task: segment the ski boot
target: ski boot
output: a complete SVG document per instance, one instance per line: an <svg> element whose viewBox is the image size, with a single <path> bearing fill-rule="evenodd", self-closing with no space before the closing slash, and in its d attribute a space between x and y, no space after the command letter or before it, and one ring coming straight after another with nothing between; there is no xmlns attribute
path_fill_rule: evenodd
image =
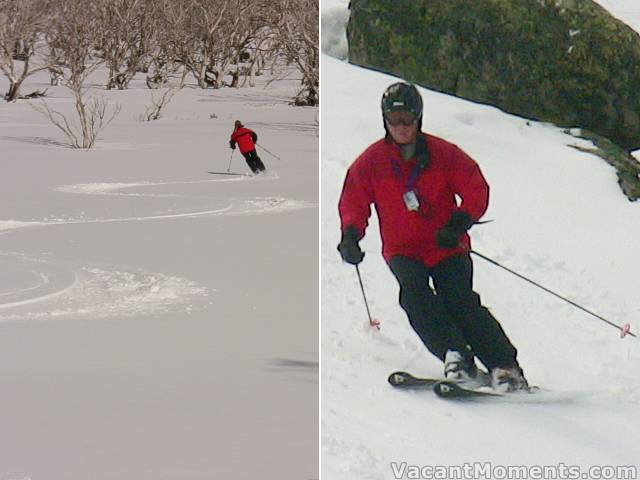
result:
<svg viewBox="0 0 640 480"><path fill-rule="evenodd" d="M478 382L480 373L474 361L473 356L465 358L459 351L447 350L444 362L444 375L446 380L462 384L469 383L474 383Z"/></svg>
<svg viewBox="0 0 640 480"><path fill-rule="evenodd" d="M491 387L498 392L502 393L522 391L528 392L530 388L521 368L518 365L510 367L497 367L491 370Z"/></svg>

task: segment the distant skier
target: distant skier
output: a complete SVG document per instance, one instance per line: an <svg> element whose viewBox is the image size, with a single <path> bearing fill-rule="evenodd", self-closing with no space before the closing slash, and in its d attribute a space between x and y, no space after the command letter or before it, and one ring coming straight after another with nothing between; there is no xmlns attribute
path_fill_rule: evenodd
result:
<svg viewBox="0 0 640 480"><path fill-rule="evenodd" d="M236 142L238 145L241 153L245 158L246 162L253 173L258 174L264 172L266 168L260 158L259 158L255 149L255 145L257 141L257 134L253 131L244 127L240 120L236 120L229 144L232 149L236 149Z"/></svg>
<svg viewBox="0 0 640 480"><path fill-rule="evenodd" d="M528 385L516 358L517 352L498 322L481 303L479 295L472 290L472 262L469 254L470 240L467 231L484 213L488 207L489 188L477 164L458 147L437 137L421 132L423 107L422 99L415 86L401 82L388 86L381 100L385 137L368 147L348 169L339 203L342 237L338 249L344 261L357 266L365 257L358 243L364 236L373 203L377 211L382 242L382 254L400 285L400 304L407 314L411 325L429 351L444 362L444 374L447 379L464 382L476 379L480 373L474 361L476 356L490 371L492 387L502 391L526 389ZM458 207L455 196L461 199Z"/></svg>

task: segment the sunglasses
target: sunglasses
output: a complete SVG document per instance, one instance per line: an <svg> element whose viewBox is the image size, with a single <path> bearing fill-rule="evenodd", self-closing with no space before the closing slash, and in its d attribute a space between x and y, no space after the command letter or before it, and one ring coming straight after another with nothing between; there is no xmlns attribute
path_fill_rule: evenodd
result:
<svg viewBox="0 0 640 480"><path fill-rule="evenodd" d="M415 115L410 112L404 111L393 111L389 112L385 115L385 119L388 125L393 126L397 126L401 125L408 126L414 125L417 123L417 119Z"/></svg>

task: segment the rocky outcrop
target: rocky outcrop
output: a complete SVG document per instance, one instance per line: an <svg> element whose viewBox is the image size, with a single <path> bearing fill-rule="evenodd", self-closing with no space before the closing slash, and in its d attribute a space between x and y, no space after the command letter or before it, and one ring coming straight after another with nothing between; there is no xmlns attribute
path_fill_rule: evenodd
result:
<svg viewBox="0 0 640 480"><path fill-rule="evenodd" d="M508 112L537 120L548 121L564 127L579 127L596 133L611 140L625 150L640 149L640 36L591 0L352 0L348 27L349 59L352 63L389 72L426 87L476 101L494 105Z"/></svg>

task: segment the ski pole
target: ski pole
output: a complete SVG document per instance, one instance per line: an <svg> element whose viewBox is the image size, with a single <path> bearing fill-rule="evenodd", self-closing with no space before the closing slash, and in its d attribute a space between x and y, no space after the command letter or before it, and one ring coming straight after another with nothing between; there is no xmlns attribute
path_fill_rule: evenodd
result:
<svg viewBox="0 0 640 480"><path fill-rule="evenodd" d="M279 160L281 160L281 158L271 152L261 145L257 143L256 144L256 145L263 149L266 152L272 156Z"/></svg>
<svg viewBox="0 0 640 480"><path fill-rule="evenodd" d="M364 301L369 321L370 326L374 327L380 330L380 322L377 320L372 318L367 300L365 293L364 287L359 268L357 264L355 266L360 286Z"/></svg>
<svg viewBox="0 0 640 480"><path fill-rule="evenodd" d="M502 269L526 281L531 284L556 297L585 312L613 327L619 330L621 338L623 338L627 335L637 338L637 335L630 331L630 324L627 324L620 326L603 317L567 298L551 290L515 271L486 256L474 250L469 250L469 252Z"/></svg>
<svg viewBox="0 0 640 480"><path fill-rule="evenodd" d="M235 150L236 149L232 149L232 151L229 164L228 169L227 167L227 172L230 172L230 169L233 157Z"/></svg>

